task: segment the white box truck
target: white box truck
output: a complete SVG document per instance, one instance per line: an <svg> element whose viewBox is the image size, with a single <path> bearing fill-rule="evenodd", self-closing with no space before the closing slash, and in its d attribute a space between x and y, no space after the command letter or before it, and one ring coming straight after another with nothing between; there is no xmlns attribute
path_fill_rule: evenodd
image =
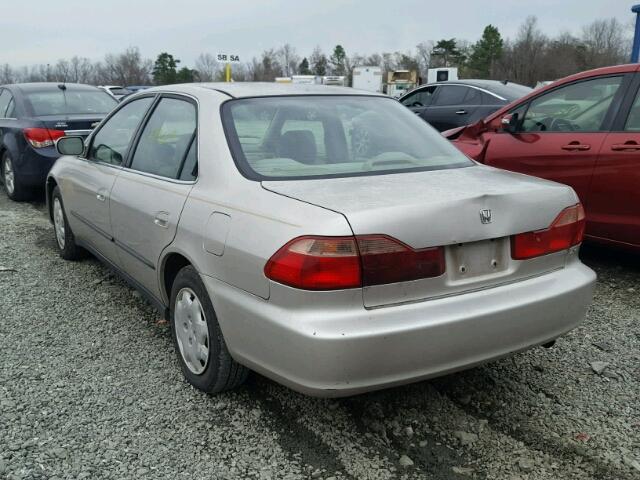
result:
<svg viewBox="0 0 640 480"><path fill-rule="evenodd" d="M375 92L382 92L383 82L383 72L381 67L377 66L361 66L353 69L353 75L352 88Z"/></svg>
<svg viewBox="0 0 640 480"><path fill-rule="evenodd" d="M458 80L458 67L444 67L442 68L432 68L428 69L427 79L427 83L432 83L448 81L453 81Z"/></svg>

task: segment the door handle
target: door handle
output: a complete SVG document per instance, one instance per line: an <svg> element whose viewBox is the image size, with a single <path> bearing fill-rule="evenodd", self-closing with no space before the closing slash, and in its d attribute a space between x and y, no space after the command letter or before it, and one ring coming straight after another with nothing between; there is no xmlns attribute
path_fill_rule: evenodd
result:
<svg viewBox="0 0 640 480"><path fill-rule="evenodd" d="M466 110L462 109L457 111L454 113L458 115L463 115L467 113Z"/></svg>
<svg viewBox="0 0 640 480"><path fill-rule="evenodd" d="M581 144L578 142L572 142L568 144L561 147L563 150L574 151L585 151L590 150L591 146L587 144Z"/></svg>
<svg viewBox="0 0 640 480"><path fill-rule="evenodd" d="M97 201L98 200L104 202L106 200L106 196L100 193L96 194Z"/></svg>
<svg viewBox="0 0 640 480"><path fill-rule="evenodd" d="M169 212L160 211L162 212L156 212L154 219L154 224L162 228L168 228L169 222Z"/></svg>
<svg viewBox="0 0 640 480"><path fill-rule="evenodd" d="M633 141L630 141L623 144L615 144L611 145L611 150L616 151L623 151L628 150L632 151L636 150L640 150L640 144L637 143Z"/></svg>

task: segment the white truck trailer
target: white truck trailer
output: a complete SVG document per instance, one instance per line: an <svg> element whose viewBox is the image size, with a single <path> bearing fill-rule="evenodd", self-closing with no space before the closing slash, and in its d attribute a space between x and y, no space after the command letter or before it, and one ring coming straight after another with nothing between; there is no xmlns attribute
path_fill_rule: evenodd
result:
<svg viewBox="0 0 640 480"><path fill-rule="evenodd" d="M352 88L375 92L382 92L383 86L383 72L381 67L377 66L361 66L353 69L353 75Z"/></svg>

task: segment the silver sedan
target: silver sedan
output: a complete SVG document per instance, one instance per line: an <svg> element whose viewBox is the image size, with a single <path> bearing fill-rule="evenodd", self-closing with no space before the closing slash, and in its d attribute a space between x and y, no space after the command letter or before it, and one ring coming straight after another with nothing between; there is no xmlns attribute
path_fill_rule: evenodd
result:
<svg viewBox="0 0 640 480"><path fill-rule="evenodd" d="M61 256L72 261L88 251L113 268L169 317L177 354L186 379L197 388L213 394L239 385L251 369L302 392L322 396L341 396L412 382L458 370L554 340L580 323L591 300L596 275L577 258L584 228L584 212L574 191L567 186L483 166L469 160L414 114L390 98L344 87L259 84L201 84L151 88L128 98L85 140L68 136L57 142L61 156L47 177L47 202Z"/></svg>

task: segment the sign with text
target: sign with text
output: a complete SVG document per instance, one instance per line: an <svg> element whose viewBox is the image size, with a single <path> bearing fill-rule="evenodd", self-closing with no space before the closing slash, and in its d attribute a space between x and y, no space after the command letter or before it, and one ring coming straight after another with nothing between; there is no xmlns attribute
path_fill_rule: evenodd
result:
<svg viewBox="0 0 640 480"><path fill-rule="evenodd" d="M217 55L217 61L225 63L239 63L240 61L239 55L236 55L219 53Z"/></svg>

